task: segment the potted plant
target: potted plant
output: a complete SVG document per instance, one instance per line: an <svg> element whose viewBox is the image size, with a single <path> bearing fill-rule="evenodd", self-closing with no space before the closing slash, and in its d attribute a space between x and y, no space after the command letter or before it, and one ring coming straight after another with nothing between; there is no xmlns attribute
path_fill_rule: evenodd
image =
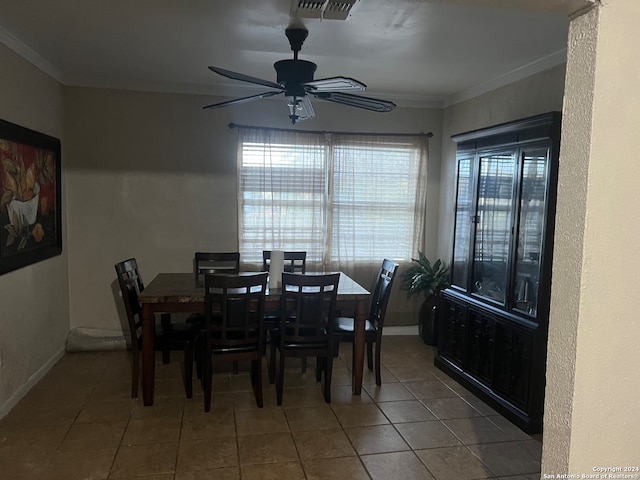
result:
<svg viewBox="0 0 640 480"><path fill-rule="evenodd" d="M407 291L407 298L420 294L424 295L424 300L420 310L419 326L420 336L427 345L437 345L437 335L436 312L441 290L449 286L449 269L446 264L439 259L432 264L426 257L423 252L419 250L419 259L412 258L412 264L401 273L402 282L400 286L401 290Z"/></svg>

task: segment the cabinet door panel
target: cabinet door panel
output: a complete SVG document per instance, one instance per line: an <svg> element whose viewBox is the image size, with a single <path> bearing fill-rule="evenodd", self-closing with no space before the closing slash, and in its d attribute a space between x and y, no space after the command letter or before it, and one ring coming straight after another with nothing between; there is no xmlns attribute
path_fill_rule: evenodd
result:
<svg viewBox="0 0 640 480"><path fill-rule="evenodd" d="M465 335L466 313L466 307L454 302L445 301L440 309L440 327L438 349L439 353L453 362L461 368L464 361L464 347Z"/></svg>
<svg viewBox="0 0 640 480"><path fill-rule="evenodd" d="M515 260L515 274L513 280L512 296L510 301L511 307L533 317L537 316L538 291L540 278L541 256L543 244L548 179L549 157L549 148L545 146L535 148L533 146L522 150L521 154L522 162L522 167L519 209L518 232Z"/></svg>
<svg viewBox="0 0 640 480"><path fill-rule="evenodd" d="M468 321L469 329L467 363L467 369L484 383L490 386L493 378L494 360L494 347L495 325L494 319L479 312L473 310L469 310Z"/></svg>
<svg viewBox="0 0 640 480"><path fill-rule="evenodd" d="M496 351L495 362L494 389L510 399L513 403L526 410L528 404L529 388L531 377L531 362L532 356L533 334L524 332L499 324L496 328L495 347Z"/></svg>
<svg viewBox="0 0 640 480"><path fill-rule="evenodd" d="M480 155L479 164L479 176L473 262L473 293L504 305L506 300L507 280L513 217L514 180L516 176L516 159L514 150L504 152Z"/></svg>

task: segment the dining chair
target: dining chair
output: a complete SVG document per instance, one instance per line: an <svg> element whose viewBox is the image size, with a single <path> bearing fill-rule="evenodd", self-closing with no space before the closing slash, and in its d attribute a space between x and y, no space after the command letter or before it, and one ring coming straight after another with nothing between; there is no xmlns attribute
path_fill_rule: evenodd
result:
<svg viewBox="0 0 640 480"><path fill-rule="evenodd" d="M217 273L228 274L238 274L240 269L240 252L196 252L194 255L194 272L196 285L204 285L204 275ZM199 324L201 328L204 328L205 317L200 313L191 313L186 321ZM238 374L238 363L234 362L233 374ZM197 369L198 377L201 377L200 365L197 361Z"/></svg>
<svg viewBox="0 0 640 480"><path fill-rule="evenodd" d="M204 412L209 412L211 407L212 385L212 357L235 362L246 360L251 361L250 377L258 407L263 408L262 381L262 363L264 338L263 318L268 274L265 272L248 275L208 274L204 276L205 288L205 328L199 342L199 347L202 358L204 397Z"/></svg>
<svg viewBox="0 0 640 480"><path fill-rule="evenodd" d="M132 258L115 264L116 273L126 312L131 339L132 361L132 397L137 397L138 392L140 372L141 330L141 309L138 299L138 294L144 290L144 285L136 259ZM193 371L193 343L198 329L191 323L172 321L169 314L161 314L161 324L155 326L154 349L162 351L163 363L169 363L169 351L174 350L182 350L184 354L184 379L185 391L188 398L192 398L192 383L191 378Z"/></svg>
<svg viewBox="0 0 640 480"><path fill-rule="evenodd" d="M306 261L307 251L284 251L284 271L290 273L306 273ZM271 250L263 250L263 271L268 271L269 269L271 258Z"/></svg>
<svg viewBox="0 0 640 480"><path fill-rule="evenodd" d="M369 312L365 325L365 337L367 356L367 363L369 370L374 370L373 346L375 342L375 369L376 385L381 386L380 360L383 325L394 279L398 268L398 264L388 259L384 259L377 275ZM331 329L332 335L336 340L335 347L339 346L339 341L348 341L354 343L355 339L355 319L337 316L333 318ZM352 366L355 353L352 346Z"/></svg>
<svg viewBox="0 0 640 480"><path fill-rule="evenodd" d="M281 312L279 326L270 330L271 340L270 348L269 379L271 383L276 382L277 404L282 405L284 380L285 362L286 357L317 357L316 380L321 381L324 370L323 395L328 404L331 400L331 380L333 364L333 338L330 334L330 327L333 323L340 274L309 275L292 273L282 273ZM277 375L275 369L276 351L280 351Z"/></svg>
<svg viewBox="0 0 640 480"><path fill-rule="evenodd" d="M307 251L284 251L284 271L290 273L306 273L306 261ZM270 327L276 326L279 321L280 315L280 311L267 311L265 314L265 328L269 331ZM263 250L263 271L269 271L272 250ZM301 358L302 368L302 373L306 372L307 363L306 358Z"/></svg>
<svg viewBox="0 0 640 480"><path fill-rule="evenodd" d="M203 285L203 278L205 274L224 273L235 274L239 273L240 267L240 252L196 252L194 255L194 271L196 284Z"/></svg>

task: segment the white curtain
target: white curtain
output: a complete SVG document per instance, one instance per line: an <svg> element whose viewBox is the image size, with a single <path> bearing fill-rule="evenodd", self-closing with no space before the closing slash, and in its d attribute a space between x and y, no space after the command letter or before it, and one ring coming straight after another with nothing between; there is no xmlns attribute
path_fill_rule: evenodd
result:
<svg viewBox="0 0 640 480"><path fill-rule="evenodd" d="M307 250L307 269L318 271L343 271L366 287L370 287L384 257L403 264L414 258L424 242L428 152L428 135L387 135L302 132L247 128L239 128L238 142L239 242L243 264L261 264L262 249Z"/></svg>
<svg viewBox="0 0 640 480"><path fill-rule="evenodd" d="M424 135L417 136L363 135L336 134L332 136L329 150L332 169L329 213L332 217L329 223L331 230L325 264L332 269L349 272L358 279L373 278L384 257L404 263L417 253L424 240L428 150L428 138Z"/></svg>
<svg viewBox="0 0 640 480"><path fill-rule="evenodd" d="M323 135L263 129L243 129L239 129L238 162L239 245L242 262L246 264L262 264L262 249L307 251L307 269L322 269L324 247L327 197L326 180L327 163L325 139Z"/></svg>

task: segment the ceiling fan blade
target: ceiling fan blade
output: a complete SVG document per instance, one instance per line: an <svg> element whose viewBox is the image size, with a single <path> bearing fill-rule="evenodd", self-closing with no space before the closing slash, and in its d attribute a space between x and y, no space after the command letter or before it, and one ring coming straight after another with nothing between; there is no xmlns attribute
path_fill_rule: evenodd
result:
<svg viewBox="0 0 640 480"><path fill-rule="evenodd" d="M311 119L315 117L315 112L311 103L309 96L305 95L303 98L295 97L288 97L287 102L290 112L289 117L293 124L297 123L297 122Z"/></svg>
<svg viewBox="0 0 640 480"><path fill-rule="evenodd" d="M259 94L246 97L239 98L218 103L213 104L202 107L204 109L213 109L218 108L245 103L264 98L266 98L283 93L282 91L278 91L274 92L266 92Z"/></svg>
<svg viewBox="0 0 640 480"><path fill-rule="evenodd" d="M282 90L284 88L282 86L276 83L236 72L231 71L216 67L210 66L208 68L212 71L220 75L224 76L228 78L245 82L255 84L261 85Z"/></svg>
<svg viewBox="0 0 640 480"><path fill-rule="evenodd" d="M393 102L385 100L339 92L320 92L318 93L313 93L314 97L324 100L377 112L391 112L396 106Z"/></svg>
<svg viewBox="0 0 640 480"><path fill-rule="evenodd" d="M362 91L366 90L366 85L352 78L339 76L335 77L325 78L303 83L305 90L311 93L319 92L353 90Z"/></svg>

